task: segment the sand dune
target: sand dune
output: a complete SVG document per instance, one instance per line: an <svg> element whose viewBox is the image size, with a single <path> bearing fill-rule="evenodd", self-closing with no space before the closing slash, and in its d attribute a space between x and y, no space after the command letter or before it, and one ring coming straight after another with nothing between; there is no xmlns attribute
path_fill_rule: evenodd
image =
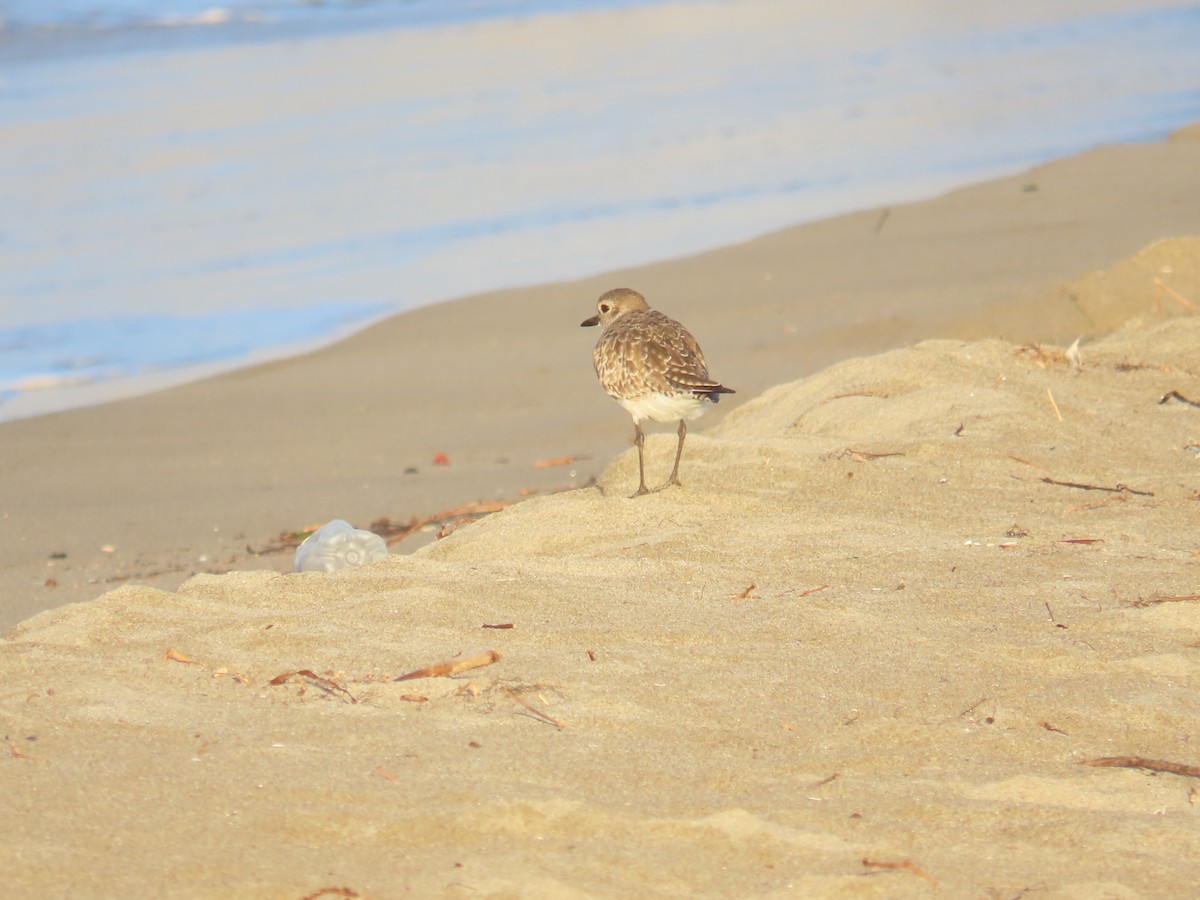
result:
<svg viewBox="0 0 1200 900"><path fill-rule="evenodd" d="M412 555L331 575L251 572L195 576L174 593L134 585L24 621L0 647L7 836L0 851L8 891L24 896L119 895L123 897L670 896L1005 897L1188 896L1195 886L1197 780L1080 762L1128 754L1200 766L1192 738L1200 711L1197 627L1200 408L1200 317L1134 321L1070 359L1062 348L944 340L848 361L761 394L687 441L681 488L629 501L637 464L632 449L611 461L596 487L529 500L472 524ZM502 659L452 678L392 680L422 666L494 648ZM648 466L669 470L673 435L648 440ZM1196 259L1194 242L1173 259Z"/></svg>

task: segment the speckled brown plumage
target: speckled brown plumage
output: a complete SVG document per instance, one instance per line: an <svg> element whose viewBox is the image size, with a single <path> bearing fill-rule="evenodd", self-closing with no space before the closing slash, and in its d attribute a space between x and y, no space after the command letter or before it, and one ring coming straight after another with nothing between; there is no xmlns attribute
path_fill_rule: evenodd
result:
<svg viewBox="0 0 1200 900"><path fill-rule="evenodd" d="M676 463L670 478L655 491L679 482L678 470L686 429L686 420L702 414L705 401L717 402L721 393L734 393L710 377L701 349L693 336L680 323L660 312L650 309L642 295L626 287L605 292L597 302L598 314L580 324L587 326L601 324L604 330L594 350L593 356L597 376L606 391L633 416L639 456L640 486L634 497L647 492L644 476L642 420L649 419L664 422L679 421Z"/></svg>

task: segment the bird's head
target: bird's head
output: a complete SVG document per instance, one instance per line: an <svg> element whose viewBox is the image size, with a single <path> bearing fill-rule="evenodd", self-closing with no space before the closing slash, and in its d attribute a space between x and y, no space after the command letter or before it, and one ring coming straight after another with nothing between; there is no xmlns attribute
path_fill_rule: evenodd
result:
<svg viewBox="0 0 1200 900"><path fill-rule="evenodd" d="M650 309L644 297L638 292L628 288L617 288L608 291L601 295L597 302L597 314L583 321L580 327L590 327L599 324L606 330L611 327L613 323L623 316L631 312Z"/></svg>

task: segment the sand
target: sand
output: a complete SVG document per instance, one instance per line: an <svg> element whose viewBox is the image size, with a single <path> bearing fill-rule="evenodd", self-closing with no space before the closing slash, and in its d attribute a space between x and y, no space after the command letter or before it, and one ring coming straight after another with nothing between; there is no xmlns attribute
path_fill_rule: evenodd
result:
<svg viewBox="0 0 1200 900"><path fill-rule="evenodd" d="M133 585L22 623L0 647L7 837L0 854L8 888L23 895L155 897L450 896L921 896L1174 897L1194 890L1197 791L1194 778L1079 765L1084 760L1130 754L1194 765L1200 661L1196 647L1199 410L1163 394L1200 398L1200 318L1134 324L1084 350L1079 371L1062 353L991 342L937 341L836 365L816 376L769 390L689 442L683 489L628 501L637 466L632 450L616 458L596 487L531 500L472 524L415 554L332 575L253 572L195 576L174 593ZM500 661L452 678L392 680L416 668L494 648ZM651 467L669 467L672 438L659 434L648 443Z"/></svg>
<svg viewBox="0 0 1200 900"><path fill-rule="evenodd" d="M1185 775L1080 765L1124 754L1196 766L1200 482L1200 317L1154 284L1200 299L1200 132L1193 126L1161 144L1109 147L930 201L809 224L693 258L433 307L387 321L327 350L144 397L0 426L9 460L0 475L6 565L0 578L8 636L0 645L5 885L12 895L56 897L761 896L1178 897L1194 892L1199 781ZM679 489L630 501L637 472L628 417L596 387L588 359L594 334L577 328L602 288L631 285L696 331L716 376L739 390L689 434ZM341 516L357 524L574 484L578 490L532 498L380 564L333 574L286 574L291 552L251 555L279 533ZM451 678L392 679L423 666L494 649L501 659ZM669 429L647 441L650 472L668 471L675 440ZM562 455L574 465L536 467Z"/></svg>

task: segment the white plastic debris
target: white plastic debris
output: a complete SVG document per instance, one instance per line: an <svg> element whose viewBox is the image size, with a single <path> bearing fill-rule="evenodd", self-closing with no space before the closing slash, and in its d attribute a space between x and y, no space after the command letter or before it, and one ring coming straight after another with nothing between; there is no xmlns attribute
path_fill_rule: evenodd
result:
<svg viewBox="0 0 1200 900"><path fill-rule="evenodd" d="M297 549L294 561L294 572L315 571L332 572L353 565L361 565L384 560L388 557L388 550L383 538L369 531L355 528L344 520L334 519L315 531Z"/></svg>

